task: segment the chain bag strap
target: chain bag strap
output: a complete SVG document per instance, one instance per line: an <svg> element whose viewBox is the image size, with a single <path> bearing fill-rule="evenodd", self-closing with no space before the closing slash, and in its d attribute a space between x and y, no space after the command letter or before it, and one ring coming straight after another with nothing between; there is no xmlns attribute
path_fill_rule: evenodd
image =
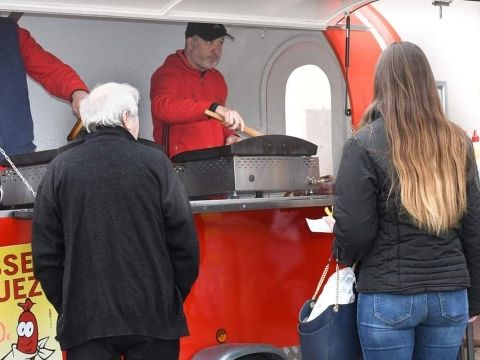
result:
<svg viewBox="0 0 480 360"><path fill-rule="evenodd" d="M324 269L316 288L314 294L311 299L310 307L313 308L318 298L320 290L321 289L329 270L331 261L334 257L332 252L329 258L327 264ZM335 269L336 280L335 299L335 303L333 309L334 312L338 312L339 308L339 287L340 279L339 268L339 264L338 259L335 258L335 264L336 262ZM352 270L354 271L356 266L356 262L352 266Z"/></svg>
<svg viewBox="0 0 480 360"><path fill-rule="evenodd" d="M315 291L311 299L312 300L312 304L311 306L312 308L317 300L317 297L323 284L329 269L331 260L332 260L333 257L333 253L329 258L326 266L325 267L320 279L318 283Z"/></svg>

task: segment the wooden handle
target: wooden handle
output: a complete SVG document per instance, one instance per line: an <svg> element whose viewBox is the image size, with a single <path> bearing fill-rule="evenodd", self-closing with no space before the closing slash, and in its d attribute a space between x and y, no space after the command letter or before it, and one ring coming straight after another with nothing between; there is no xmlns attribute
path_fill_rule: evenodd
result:
<svg viewBox="0 0 480 360"><path fill-rule="evenodd" d="M265 134L253 129L246 126L245 125L243 130L239 130L241 131L248 135L252 137L261 136ZM211 111L207 109L205 110L205 114L222 122L225 122L225 120L223 116L214 112Z"/></svg>
<svg viewBox="0 0 480 360"><path fill-rule="evenodd" d="M68 141L72 141L76 139L79 134L79 133L83 127L80 117L76 122L75 124L68 135L67 134L67 139Z"/></svg>

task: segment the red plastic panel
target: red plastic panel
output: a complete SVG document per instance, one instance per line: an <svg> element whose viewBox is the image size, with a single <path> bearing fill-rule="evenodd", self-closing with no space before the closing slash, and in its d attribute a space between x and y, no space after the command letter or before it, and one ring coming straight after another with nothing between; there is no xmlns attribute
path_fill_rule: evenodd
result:
<svg viewBox="0 0 480 360"><path fill-rule="evenodd" d="M201 264L199 277L186 302L186 310L191 336L182 340L181 359L190 359L195 353L203 348L217 344L216 333L218 329L226 329L228 343L258 342L284 346L299 344L296 330L298 311L305 300L312 295L331 250L331 234L313 234L307 228L305 217L318 218L324 215L323 208L303 208L205 214L195 215L201 248Z"/></svg>
<svg viewBox="0 0 480 360"><path fill-rule="evenodd" d="M228 343L257 342L285 346L298 344L296 328L298 311L305 300L311 297L331 251L331 234L311 234L304 218L318 218L324 215L324 208L300 208L202 214L195 215L200 244L201 261L199 277L185 305L191 336L182 339L181 359L189 359L199 350L216 344L216 333L218 329L226 329ZM1 246L30 243L31 221L3 217L0 221Z"/></svg>
<svg viewBox="0 0 480 360"><path fill-rule="evenodd" d="M31 239L31 222L32 221L28 220L9 218L0 218L0 246L16 245L30 243Z"/></svg>
<svg viewBox="0 0 480 360"><path fill-rule="evenodd" d="M352 31L350 33L350 47L349 78L348 91L352 113L352 123L355 128L359 125L362 116L366 108L373 98L373 86L375 65L381 52L380 46L370 31ZM395 41L400 41L400 37L382 15L369 4L359 10L363 15L377 31L387 45ZM345 73L345 30L336 28L328 28L324 33L336 55L343 73ZM353 13L351 19L352 24L363 25Z"/></svg>

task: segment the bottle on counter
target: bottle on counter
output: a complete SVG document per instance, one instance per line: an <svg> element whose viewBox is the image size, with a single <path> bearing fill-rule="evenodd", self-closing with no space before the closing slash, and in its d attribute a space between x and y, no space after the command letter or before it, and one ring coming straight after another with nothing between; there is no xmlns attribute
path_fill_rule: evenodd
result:
<svg viewBox="0 0 480 360"><path fill-rule="evenodd" d="M477 168L480 172L480 138L475 129L471 138L474 149L475 158L476 160Z"/></svg>

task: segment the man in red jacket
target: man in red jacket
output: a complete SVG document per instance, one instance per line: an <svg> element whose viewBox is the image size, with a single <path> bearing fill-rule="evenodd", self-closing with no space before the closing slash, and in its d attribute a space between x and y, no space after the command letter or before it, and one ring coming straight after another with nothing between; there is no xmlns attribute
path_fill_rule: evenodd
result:
<svg viewBox="0 0 480 360"><path fill-rule="evenodd" d="M26 29L19 27L19 40L21 53L27 74L37 81L51 94L63 99L71 102L72 109L75 115L79 116L79 104L88 94L88 88L84 82L72 68L50 53L46 51L40 46Z"/></svg>
<svg viewBox="0 0 480 360"><path fill-rule="evenodd" d="M186 40L184 50L179 50L168 56L163 65L158 68L152 76L150 95L155 141L163 145L167 154L171 158L179 153L191 150L231 144L240 140L233 130L243 129L244 123L242 118L238 112L224 106L227 96L227 86L223 76L215 67L221 58L223 45L225 36L233 39L222 24L189 23L185 32ZM203 113L207 108L225 117L225 126Z"/></svg>
<svg viewBox="0 0 480 360"><path fill-rule="evenodd" d="M2 109L2 115L0 119L0 146L8 155L32 152L35 148L33 141L33 123L28 95L26 74L39 83L51 94L60 98L71 102L74 113L78 116L80 102L87 94L88 88L73 69L45 50L38 44L28 31L18 26L14 19L0 16L0 109ZM4 158L0 154L0 159Z"/></svg>

